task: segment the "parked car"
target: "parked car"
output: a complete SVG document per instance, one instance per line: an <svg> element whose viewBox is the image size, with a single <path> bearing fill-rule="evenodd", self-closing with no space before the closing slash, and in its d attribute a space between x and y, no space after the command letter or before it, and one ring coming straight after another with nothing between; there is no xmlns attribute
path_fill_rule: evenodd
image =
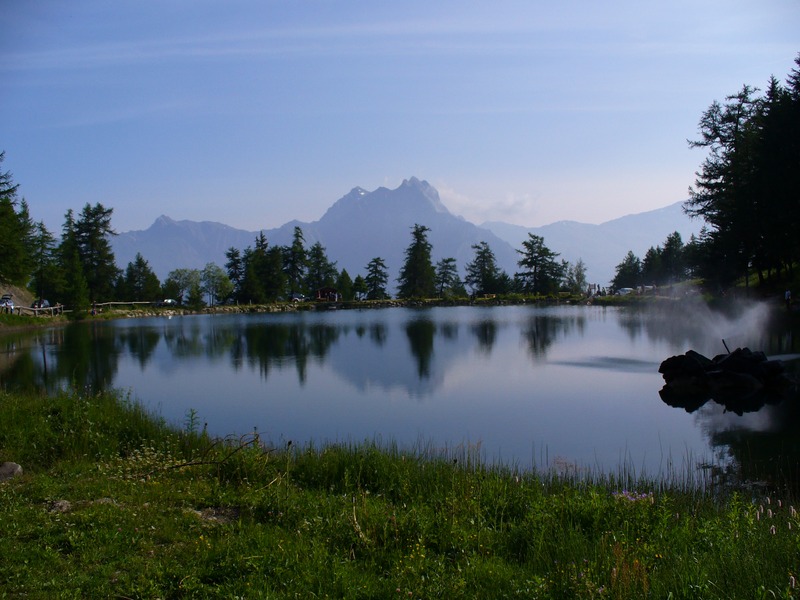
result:
<svg viewBox="0 0 800 600"><path fill-rule="evenodd" d="M8 294L3 294L0 298L0 309L4 312L13 312L14 306L13 300L11 294L7 293Z"/></svg>
<svg viewBox="0 0 800 600"><path fill-rule="evenodd" d="M33 302L32 307L33 308L50 308L51 305L47 299L41 299Z"/></svg>

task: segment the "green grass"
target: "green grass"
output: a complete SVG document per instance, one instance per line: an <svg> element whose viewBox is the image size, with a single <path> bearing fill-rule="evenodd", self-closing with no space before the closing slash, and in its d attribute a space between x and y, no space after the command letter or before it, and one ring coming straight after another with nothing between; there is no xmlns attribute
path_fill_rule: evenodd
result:
<svg viewBox="0 0 800 600"><path fill-rule="evenodd" d="M25 475L0 484L0 598L298 598L796 598L795 580L800 574L800 521L788 498L711 494L685 485L600 475L582 479L483 465L475 448L444 456L426 446L407 451L374 443L271 448L255 437L215 441L199 430L191 413L181 431L171 429L125 397L68 392L53 398L0 394L0 461L11 460L24 465Z"/></svg>

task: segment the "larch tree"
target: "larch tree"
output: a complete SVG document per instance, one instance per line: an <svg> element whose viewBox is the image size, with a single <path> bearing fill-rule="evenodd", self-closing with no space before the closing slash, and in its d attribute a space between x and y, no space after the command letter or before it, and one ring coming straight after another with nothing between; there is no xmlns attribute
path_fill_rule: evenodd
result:
<svg viewBox="0 0 800 600"><path fill-rule="evenodd" d="M473 293L478 295L498 293L500 290L500 282L503 274L497 265L496 258L493 252L487 242L483 241L479 243L471 246L475 253L473 260L467 263L465 282L471 288Z"/></svg>
<svg viewBox="0 0 800 600"><path fill-rule="evenodd" d="M533 294L550 294L557 291L565 275L566 266L555 259L560 255L552 251L545 245L542 237L529 232L528 239L522 242L522 248L516 251L523 256L517 263L522 270L515 275L521 283L522 292Z"/></svg>
<svg viewBox="0 0 800 600"><path fill-rule="evenodd" d="M17 193L19 185L14 183L12 173L0 171L0 283L8 283L20 285L26 284L33 266L30 254L33 231L33 226L28 213L27 205L24 200L20 203L17 198ZM0 165L5 157L5 152L0 152Z"/></svg>
<svg viewBox="0 0 800 600"><path fill-rule="evenodd" d="M369 300L380 300L388 298L387 286L388 282L388 271L384 260L380 257L375 257L367 264L367 273L364 278L364 282L366 289L366 298Z"/></svg>
<svg viewBox="0 0 800 600"><path fill-rule="evenodd" d="M102 204L98 203L93 206L87 203L84 207L79 217L74 222L75 238L79 255L88 287L90 301L94 302L113 297L113 288L119 273L109 238L116 234L111 225L112 208L105 208Z"/></svg>
<svg viewBox="0 0 800 600"><path fill-rule="evenodd" d="M431 229L416 223L412 230L412 240L405 253L405 261L398 278L398 295L402 298L429 298L434 296L436 292L435 283L435 270L432 263L431 254L432 247L427 238L427 233Z"/></svg>

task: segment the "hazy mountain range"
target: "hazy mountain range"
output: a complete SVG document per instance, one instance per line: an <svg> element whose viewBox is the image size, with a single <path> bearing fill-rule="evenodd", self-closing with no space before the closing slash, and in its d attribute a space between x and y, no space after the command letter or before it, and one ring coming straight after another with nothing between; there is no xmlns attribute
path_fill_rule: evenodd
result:
<svg viewBox="0 0 800 600"><path fill-rule="evenodd" d="M455 257L463 279L466 264L474 258L473 245L485 240L493 250L499 266L511 275L517 270L518 249L530 232L543 237L546 245L572 264L581 258L587 267L587 276L590 282L606 286L615 273L615 268L630 249L641 259L649 247L662 244L670 233L678 231L686 243L691 234L699 231L702 222L691 220L683 214L680 202L661 209L628 216L597 225L566 221L530 228L499 222L488 222L479 226L451 213L440 200L438 192L428 182L412 177L393 190L382 187L371 192L357 187L335 202L319 220L310 223L291 221L278 228L262 230L270 245L290 245L296 225L302 228L307 247L318 241L326 248L328 257L353 277L365 273L365 267L372 258L381 257L386 262L393 284L404 260L404 254L411 241L411 231L414 224L426 225L434 263L442 258ZM123 268L140 252L162 281L175 268L203 268L209 261L224 267L226 250L232 247L243 249L252 245L260 230L246 231L215 222L177 221L162 215L148 229L121 233L111 240L118 265Z"/></svg>

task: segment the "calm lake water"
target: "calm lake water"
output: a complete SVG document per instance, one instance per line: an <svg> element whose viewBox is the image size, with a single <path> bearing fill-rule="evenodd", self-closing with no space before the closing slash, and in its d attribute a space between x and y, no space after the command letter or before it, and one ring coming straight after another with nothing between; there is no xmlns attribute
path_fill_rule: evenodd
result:
<svg viewBox="0 0 800 600"><path fill-rule="evenodd" d="M786 402L739 416L711 400L692 413L667 405L658 394L664 383L657 369L663 359L691 348L711 357L724 351L723 338L730 348L745 346L793 360L800 349L800 333L783 326L766 326L766 308L754 306L731 319L686 305L667 309L625 309L582 306L347 310L275 314L182 316L81 323L64 327L13 334L0 338L0 383L7 389L38 387L52 390L72 385L122 389L170 422L183 426L191 410L214 436L257 432L274 443L323 443L375 440L408 448L423 447L476 452L484 459L528 467L576 465L582 469L617 471L621 466L656 477L703 462L725 465L761 452L778 453L792 462L800 455L794 435L800 422L795 402ZM796 359L786 363L796 372Z"/></svg>

